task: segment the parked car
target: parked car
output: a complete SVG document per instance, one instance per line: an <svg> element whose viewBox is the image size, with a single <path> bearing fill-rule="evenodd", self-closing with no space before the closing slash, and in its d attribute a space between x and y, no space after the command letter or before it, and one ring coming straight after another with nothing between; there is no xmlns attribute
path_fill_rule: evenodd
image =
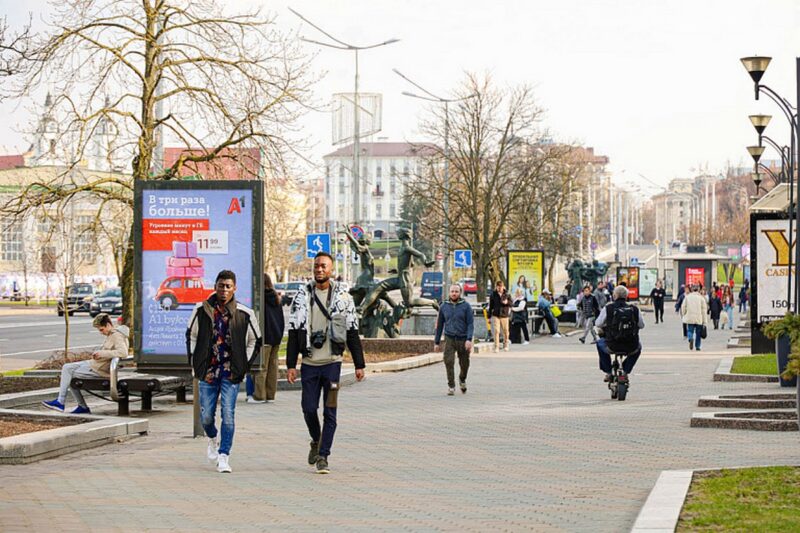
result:
<svg viewBox="0 0 800 533"><path fill-rule="evenodd" d="M163 309L177 309L179 305L186 304L195 304L204 301L214 292L213 288L207 288L201 278L179 277L167 277L160 285L154 299L159 302Z"/></svg>
<svg viewBox="0 0 800 533"><path fill-rule="evenodd" d="M122 299L121 288L116 287L105 290L94 298L91 302L90 311L90 315L94 317L101 313L107 313L113 315L121 315L122 311Z"/></svg>
<svg viewBox="0 0 800 533"><path fill-rule="evenodd" d="M66 294L67 315L71 316L77 312L82 312L91 313L91 302L95 295L95 288L89 283L76 283L67 287ZM57 310L58 316L64 316L64 298L62 294L57 303Z"/></svg>
<svg viewBox="0 0 800 533"><path fill-rule="evenodd" d="M303 285L303 282L286 282L284 283L275 283L274 287L276 291L282 294L281 304L285 306L291 305L292 302L297 293Z"/></svg>
<svg viewBox="0 0 800 533"><path fill-rule="evenodd" d="M462 289L465 294L477 294L477 281L473 278L463 278L458 282Z"/></svg>

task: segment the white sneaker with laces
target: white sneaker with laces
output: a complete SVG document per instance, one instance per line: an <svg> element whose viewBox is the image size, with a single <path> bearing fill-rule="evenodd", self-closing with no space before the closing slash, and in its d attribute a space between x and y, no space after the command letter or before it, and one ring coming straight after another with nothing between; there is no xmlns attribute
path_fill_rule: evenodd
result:
<svg viewBox="0 0 800 533"><path fill-rule="evenodd" d="M510 346L505 346L503 349L503 351L508 352L510 348L508 347Z"/></svg>
<svg viewBox="0 0 800 533"><path fill-rule="evenodd" d="M217 467L217 471L220 473L231 473L232 470L229 464L229 456L225 454L219 454L218 458Z"/></svg>
<svg viewBox="0 0 800 533"><path fill-rule="evenodd" d="M525 341L524 340L523 345L528 345L530 344L529 341Z"/></svg>
<svg viewBox="0 0 800 533"><path fill-rule="evenodd" d="M212 463L217 461L219 456L218 452L219 442L217 438L208 438L207 459Z"/></svg>
<svg viewBox="0 0 800 533"><path fill-rule="evenodd" d="M258 400L256 399L252 396L248 396L246 400L246 403L251 403L258 404L265 403L265 401L263 400Z"/></svg>
<svg viewBox="0 0 800 533"><path fill-rule="evenodd" d="M554 338L559 338L563 337L558 333L556 333L552 335Z"/></svg>

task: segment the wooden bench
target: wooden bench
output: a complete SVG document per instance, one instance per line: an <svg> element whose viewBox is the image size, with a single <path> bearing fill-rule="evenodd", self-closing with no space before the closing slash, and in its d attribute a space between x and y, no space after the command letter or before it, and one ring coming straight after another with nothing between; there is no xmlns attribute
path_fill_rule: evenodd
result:
<svg viewBox="0 0 800 533"><path fill-rule="evenodd" d="M154 393L176 391L176 402L186 402L186 378L175 376L128 373L120 373L121 363L132 361L133 357L123 359L115 358L111 360L110 377L82 378L72 378L70 385L77 389L89 391L109 392L111 401L118 402L118 416L129 416L129 402L131 393L138 393L142 399L141 409L145 411L152 411L152 398Z"/></svg>

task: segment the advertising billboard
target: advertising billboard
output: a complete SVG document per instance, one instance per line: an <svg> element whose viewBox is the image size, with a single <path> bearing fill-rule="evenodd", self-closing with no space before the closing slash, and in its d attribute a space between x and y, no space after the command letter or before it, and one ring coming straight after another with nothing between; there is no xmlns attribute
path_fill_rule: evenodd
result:
<svg viewBox="0 0 800 533"><path fill-rule="evenodd" d="M685 270L685 284L687 288L692 285L696 285L705 286L705 269L698 267L687 267Z"/></svg>
<svg viewBox="0 0 800 533"><path fill-rule="evenodd" d="M639 292L642 296L649 297L652 291L655 287L656 282L658 279L658 268L641 268L639 274L640 281L639 282Z"/></svg>
<svg viewBox="0 0 800 533"><path fill-rule="evenodd" d="M135 190L135 269L134 273L136 298L135 321L135 351L137 362L171 366L187 364L185 333L193 307L213 294L216 275L222 270L232 270L236 276L236 299L260 315L262 282L262 183L255 181L227 181L153 181L137 182Z"/></svg>
<svg viewBox="0 0 800 533"><path fill-rule="evenodd" d="M639 274L640 270L639 267L617 267L617 278L616 285L624 284L628 289L628 299L630 300L639 298L639 288L640 278Z"/></svg>
<svg viewBox="0 0 800 533"><path fill-rule="evenodd" d="M526 296L533 301L537 301L544 284L544 254L542 250L529 250L527 251L508 251L507 256L507 277L510 293L513 297L517 288L527 288L529 292Z"/></svg>
<svg viewBox="0 0 800 533"><path fill-rule="evenodd" d="M787 297L789 278L789 265L790 251L788 239L789 220L757 220L756 225L756 249L758 260L755 274L757 282L757 323L770 321L784 316L788 309Z"/></svg>

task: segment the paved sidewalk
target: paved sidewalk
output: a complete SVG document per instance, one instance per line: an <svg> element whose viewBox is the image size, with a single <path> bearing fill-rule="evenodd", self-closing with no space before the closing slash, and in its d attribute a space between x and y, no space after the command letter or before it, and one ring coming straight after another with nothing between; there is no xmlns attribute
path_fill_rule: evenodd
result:
<svg viewBox="0 0 800 533"><path fill-rule="evenodd" d="M628 531L661 470L727 466L800 463L797 434L689 428L689 420L700 395L775 390L777 385L722 383L711 380L721 354L688 352L667 353L667 345L639 359L627 402L612 401L601 380L593 347L567 339L542 339L524 348L515 345L510 353L480 355L473 358L467 394L447 397L444 371L441 364L395 374L370 375L365 382L342 389L339 428L330 461L332 474L318 477L305 462L308 442L299 404L300 392L280 392L275 404L239 404L231 475L219 475L205 460L205 439L191 440L191 407L171 405L150 417L150 436L25 466L0 466L0 531L46 530L343 531ZM666 332L653 328L648 333L655 347Z"/></svg>

